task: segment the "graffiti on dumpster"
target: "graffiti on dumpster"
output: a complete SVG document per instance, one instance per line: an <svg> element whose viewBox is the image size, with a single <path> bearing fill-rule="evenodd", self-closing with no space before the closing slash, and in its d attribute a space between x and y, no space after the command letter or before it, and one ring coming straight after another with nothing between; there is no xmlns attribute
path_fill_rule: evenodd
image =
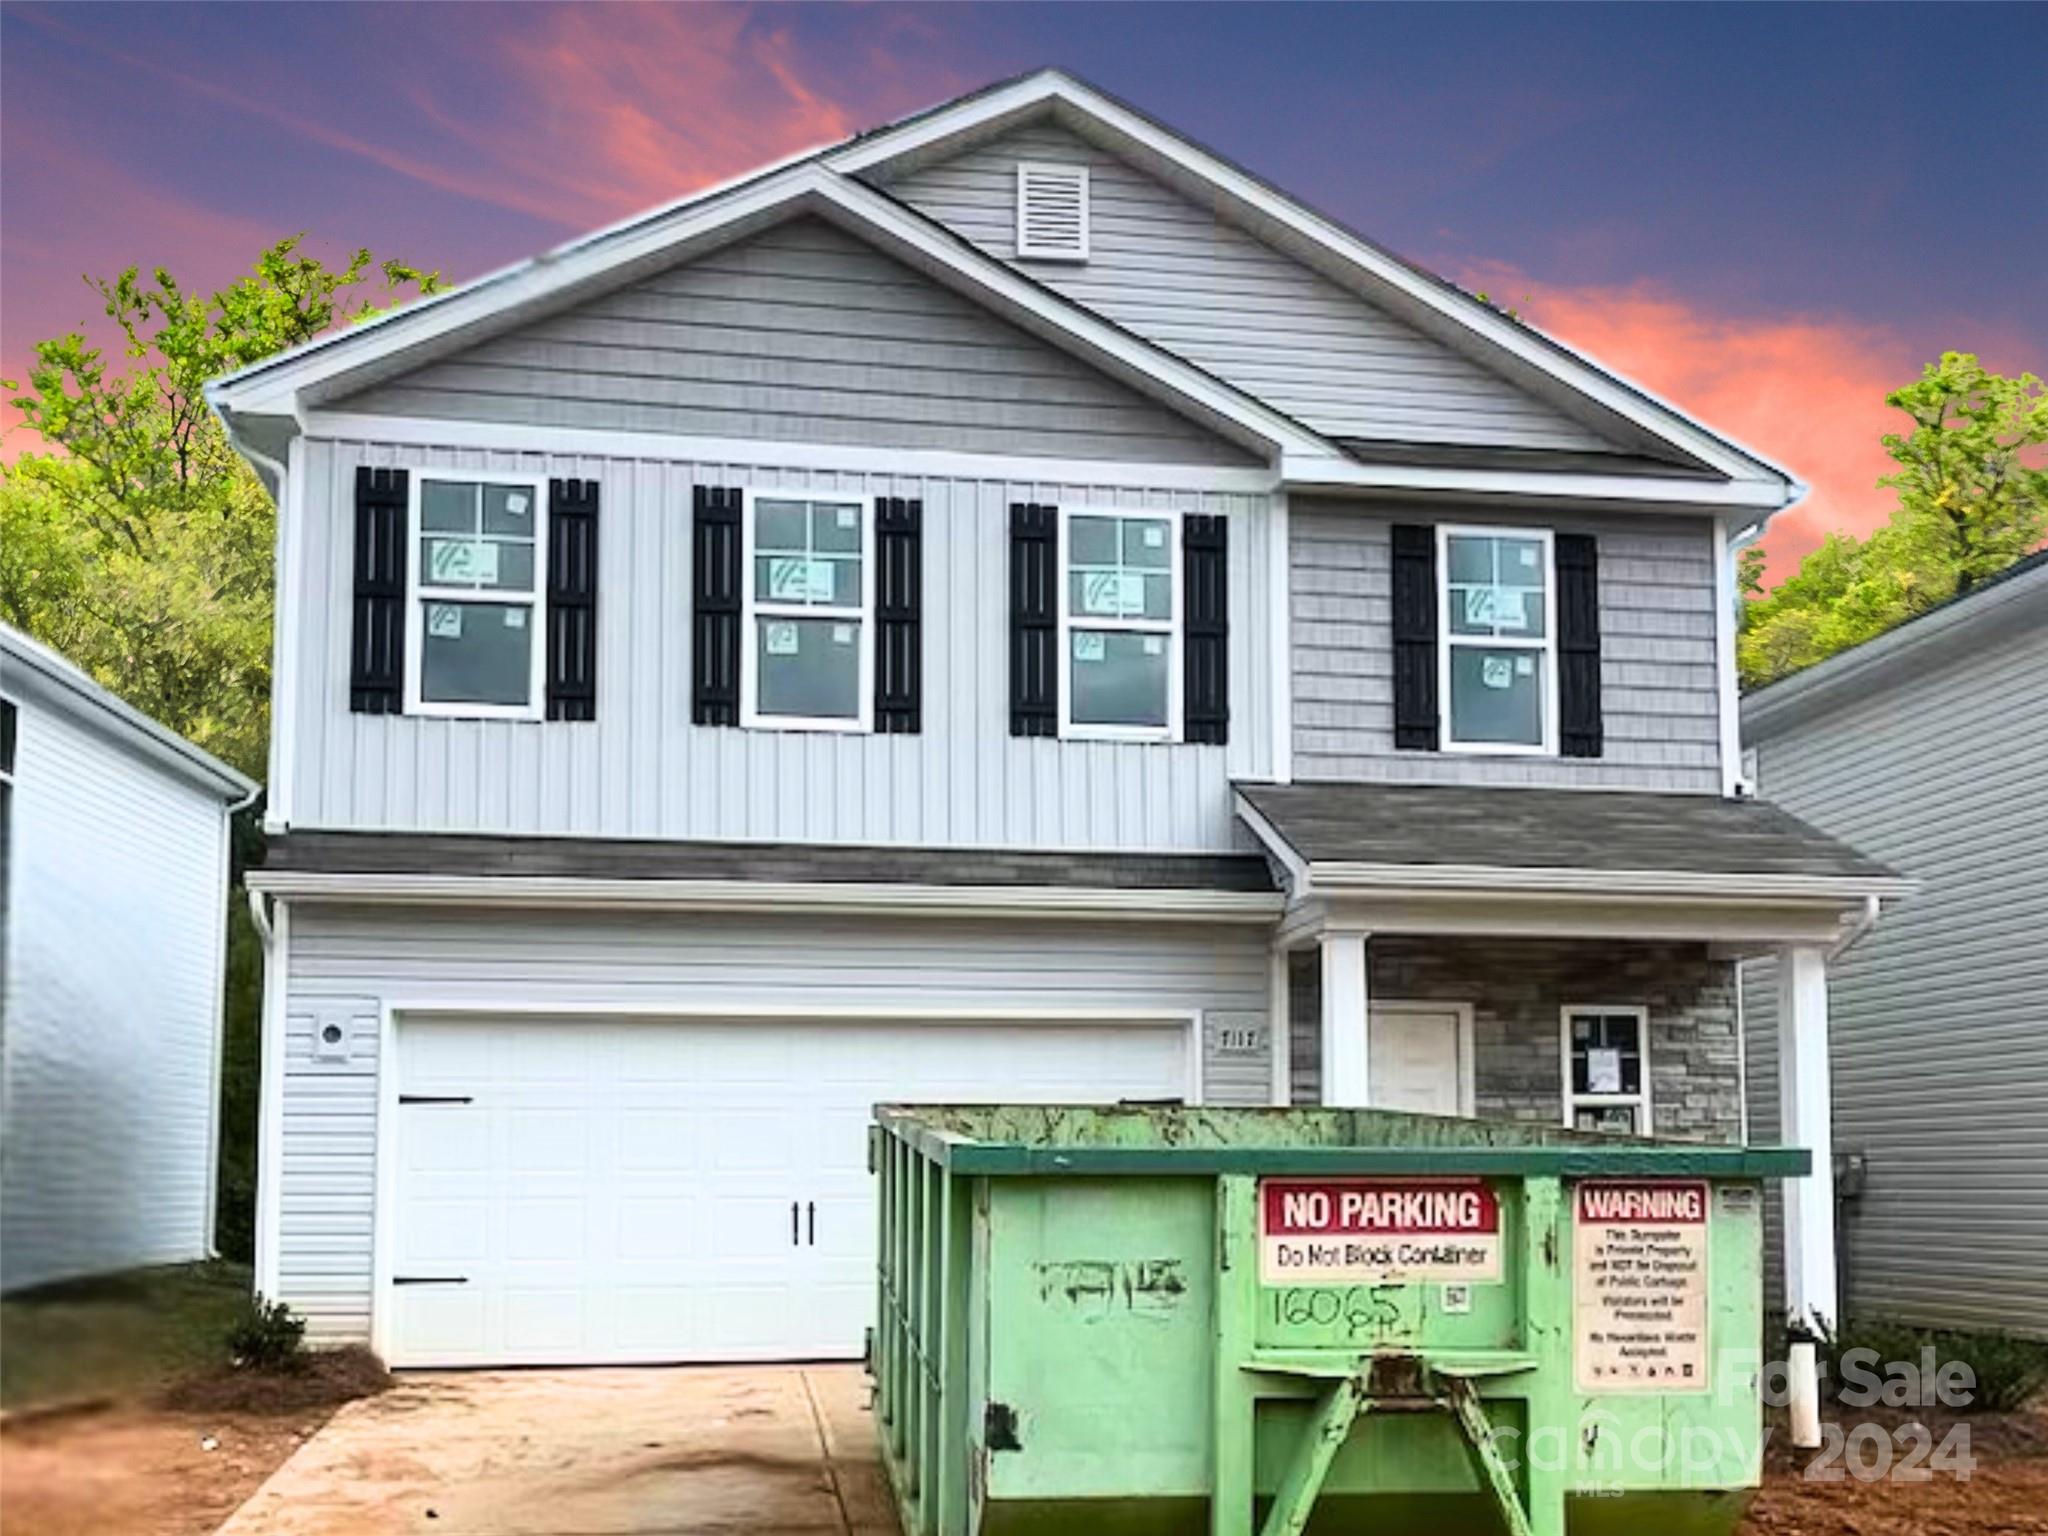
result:
<svg viewBox="0 0 2048 1536"><path fill-rule="evenodd" d="M1080 1311L1102 1313L1117 1310L1141 1313L1169 1311L1178 1305L1187 1288L1180 1260L1163 1258L1142 1260L1070 1260L1036 1263L1041 1301L1068 1306Z"/></svg>
<svg viewBox="0 0 2048 1536"><path fill-rule="evenodd" d="M1307 1287L1272 1288L1270 1292L1273 1322L1286 1329L1340 1330L1348 1341L1376 1343L1405 1332L1400 1286Z"/></svg>

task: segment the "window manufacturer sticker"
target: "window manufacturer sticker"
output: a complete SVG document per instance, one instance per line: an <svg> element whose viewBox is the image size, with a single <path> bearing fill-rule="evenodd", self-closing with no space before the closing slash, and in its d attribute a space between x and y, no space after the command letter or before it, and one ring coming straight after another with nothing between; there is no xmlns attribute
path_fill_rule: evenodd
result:
<svg viewBox="0 0 2048 1536"><path fill-rule="evenodd" d="M799 638L797 626L792 622L770 622L764 627L763 638L767 654L777 656L797 655L799 648Z"/></svg>
<svg viewBox="0 0 2048 1536"><path fill-rule="evenodd" d="M504 504L506 512L513 516L524 516L529 509L529 497L524 492L511 492L506 495Z"/></svg>
<svg viewBox="0 0 2048 1536"><path fill-rule="evenodd" d="M428 560L431 583L441 585L495 585L499 578L498 544L478 539L432 538L428 540Z"/></svg>
<svg viewBox="0 0 2048 1536"><path fill-rule="evenodd" d="M836 624L833 629L833 640L836 645L845 646L853 644L855 640L855 627L850 624Z"/></svg>
<svg viewBox="0 0 2048 1536"><path fill-rule="evenodd" d="M851 506L841 506L836 509L836 526L842 530L850 530L857 527L859 519L859 511L857 507Z"/></svg>
<svg viewBox="0 0 2048 1536"><path fill-rule="evenodd" d="M1512 687L1514 667L1511 658L1496 656L1489 656L1482 659L1481 678L1483 685L1490 689L1503 690Z"/></svg>
<svg viewBox="0 0 2048 1536"><path fill-rule="evenodd" d="M1148 635L1143 637L1142 645L1144 654L1148 656L1158 656L1164 653L1164 638L1156 635Z"/></svg>
<svg viewBox="0 0 2048 1536"><path fill-rule="evenodd" d="M462 608L455 604L429 604L427 610L428 636L435 639L459 640L463 634Z"/></svg>
<svg viewBox="0 0 2048 1536"><path fill-rule="evenodd" d="M1106 637L1098 632L1080 631L1073 634L1073 655L1077 662L1097 663L1103 661L1106 655Z"/></svg>

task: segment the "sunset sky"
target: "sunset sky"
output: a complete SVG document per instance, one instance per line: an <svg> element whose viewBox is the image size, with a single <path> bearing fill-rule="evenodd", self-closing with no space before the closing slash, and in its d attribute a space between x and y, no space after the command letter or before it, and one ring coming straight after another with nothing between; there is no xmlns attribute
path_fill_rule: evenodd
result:
<svg viewBox="0 0 2048 1536"><path fill-rule="evenodd" d="M79 275L161 264L195 287L227 281L265 244L296 230L330 258L359 243L463 279L749 167L1047 63L1088 78L1406 255L1497 300L1796 470L1815 493L1772 529L1777 573L1830 527L1865 531L1887 512L1879 434L1895 424L1881 397L1944 348L1975 351L1998 370L2048 372L2048 6L1436 7L335 5L0 6L0 373L19 379L38 337L104 326Z"/></svg>

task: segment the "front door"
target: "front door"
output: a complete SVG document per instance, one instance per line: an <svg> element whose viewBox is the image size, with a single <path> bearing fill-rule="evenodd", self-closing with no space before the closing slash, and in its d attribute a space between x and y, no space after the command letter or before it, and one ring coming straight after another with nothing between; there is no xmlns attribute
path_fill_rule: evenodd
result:
<svg viewBox="0 0 2048 1536"><path fill-rule="evenodd" d="M1372 1008L1369 1047L1369 1100L1371 1107L1452 1116L1471 1113L1469 1043L1461 1009L1439 1005L1389 1004Z"/></svg>

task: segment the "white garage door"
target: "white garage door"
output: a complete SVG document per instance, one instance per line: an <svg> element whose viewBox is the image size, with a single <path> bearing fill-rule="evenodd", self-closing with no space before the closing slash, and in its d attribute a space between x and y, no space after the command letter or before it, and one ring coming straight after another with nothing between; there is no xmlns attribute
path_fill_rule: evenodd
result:
<svg viewBox="0 0 2048 1536"><path fill-rule="evenodd" d="M872 1313L875 1222L866 1163L866 1129L876 1101L1089 1101L1186 1096L1191 1066L1185 1025L416 1020L397 1028L397 1072L384 1346L393 1363L411 1366L858 1358Z"/></svg>

